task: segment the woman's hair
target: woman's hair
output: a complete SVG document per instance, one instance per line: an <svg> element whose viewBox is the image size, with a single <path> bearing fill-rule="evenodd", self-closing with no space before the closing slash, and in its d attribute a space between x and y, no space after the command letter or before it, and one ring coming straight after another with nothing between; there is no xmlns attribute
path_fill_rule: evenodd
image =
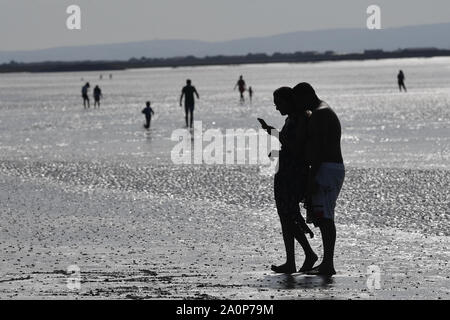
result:
<svg viewBox="0 0 450 320"><path fill-rule="evenodd" d="M294 102L293 97L293 89L289 87L281 87L277 89L273 92L274 99L281 99L287 102L292 103Z"/></svg>

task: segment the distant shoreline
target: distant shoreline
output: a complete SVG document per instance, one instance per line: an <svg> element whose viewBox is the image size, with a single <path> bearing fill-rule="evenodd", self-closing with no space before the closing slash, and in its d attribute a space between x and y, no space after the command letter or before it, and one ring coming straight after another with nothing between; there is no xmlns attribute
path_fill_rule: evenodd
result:
<svg viewBox="0 0 450 320"><path fill-rule="evenodd" d="M74 61L70 62L54 61L27 63L21 63L13 61L0 65L0 73L12 73L27 72L31 73L48 72L66 72L89 71L113 71L130 69L149 68L170 67L174 68L179 67L206 66L253 64L278 63L300 63L333 61L370 60L407 58L426 58L450 56L450 49L424 48L411 48L409 49L401 49L394 51L372 50L367 50L362 53L358 53L338 54L332 51L328 51L321 53L313 51L307 52L283 53L276 53L269 55L262 53L251 54L236 56L226 56L222 55L214 56L209 56L200 58L192 56L169 58L132 58L126 61Z"/></svg>

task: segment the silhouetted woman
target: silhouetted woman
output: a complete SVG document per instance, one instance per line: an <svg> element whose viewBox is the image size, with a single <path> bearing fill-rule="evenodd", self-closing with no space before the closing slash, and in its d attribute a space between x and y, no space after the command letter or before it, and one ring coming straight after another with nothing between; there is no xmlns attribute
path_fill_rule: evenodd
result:
<svg viewBox="0 0 450 320"><path fill-rule="evenodd" d="M299 272L303 272L310 271L313 267L318 258L312 249L306 237L305 233L309 233L312 239L313 235L300 213L300 207L299 202L304 201L307 185L307 180L308 168L304 156L304 152L306 137L306 123L307 119L305 113L294 105L293 92L291 88L287 87L278 88L274 93L274 102L277 110L284 116L288 116L282 129L279 133L272 127L267 125L264 120L258 119L263 127L269 134L274 135L278 134L281 145L281 149L279 153L278 171L275 175L274 184L274 192L277 209L281 224L284 243L286 251L286 263L279 266L272 265L271 269L275 272L289 274L297 272L295 260L295 247L294 238L299 242L303 249L305 254L305 260Z"/></svg>

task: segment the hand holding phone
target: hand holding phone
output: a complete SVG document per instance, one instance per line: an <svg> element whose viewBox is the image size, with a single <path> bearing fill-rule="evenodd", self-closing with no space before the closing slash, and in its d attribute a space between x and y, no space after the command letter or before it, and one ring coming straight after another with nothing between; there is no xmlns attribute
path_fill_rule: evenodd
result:
<svg viewBox="0 0 450 320"><path fill-rule="evenodd" d="M269 127L266 122L262 119L261 118L257 118L257 119L260 123L263 129L267 130Z"/></svg>

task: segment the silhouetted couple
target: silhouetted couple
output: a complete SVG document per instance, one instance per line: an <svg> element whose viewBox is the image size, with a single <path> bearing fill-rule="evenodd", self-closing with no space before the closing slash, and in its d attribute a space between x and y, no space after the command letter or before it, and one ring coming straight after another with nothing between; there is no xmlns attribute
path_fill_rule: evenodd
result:
<svg viewBox="0 0 450 320"><path fill-rule="evenodd" d="M344 180L345 172L340 146L341 130L339 119L329 106L318 98L313 88L307 83L300 83L295 88L284 87L277 89L274 93L274 102L277 110L284 116L288 116L282 130L278 133L275 128L267 125L263 119L258 119L265 130L270 134L274 135L278 134L281 145L278 167L274 182L274 192L277 210L279 215L286 252L286 263L279 266L272 266L272 270L278 273L285 273L289 274L297 272L295 258L295 238L302 247L305 255L305 259L302 266L298 271L310 274L332 276L335 272L333 259L336 234L334 219L334 208ZM318 266L314 267L318 257L311 247L305 234L309 234L312 239L313 233L305 222L312 223L321 230L324 252L322 263ZM300 209L301 201L307 209L307 221L301 216Z"/></svg>
<svg viewBox="0 0 450 320"><path fill-rule="evenodd" d="M195 99L194 94L196 95L198 99L200 98L198 93L195 87L191 85L191 81L189 78L186 82L186 86L183 87L180 99L180 108L182 105L182 101L184 96L185 108L185 116L186 126L187 128L190 124L191 129L193 126L193 116L195 103ZM190 122L188 122L189 118L190 115Z"/></svg>
<svg viewBox="0 0 450 320"><path fill-rule="evenodd" d="M154 113L153 109L151 107L151 102L149 101L146 102L146 106L142 111L142 112L145 116L146 122L147 123L143 126L147 129L149 129L151 124L151 118Z"/></svg>

